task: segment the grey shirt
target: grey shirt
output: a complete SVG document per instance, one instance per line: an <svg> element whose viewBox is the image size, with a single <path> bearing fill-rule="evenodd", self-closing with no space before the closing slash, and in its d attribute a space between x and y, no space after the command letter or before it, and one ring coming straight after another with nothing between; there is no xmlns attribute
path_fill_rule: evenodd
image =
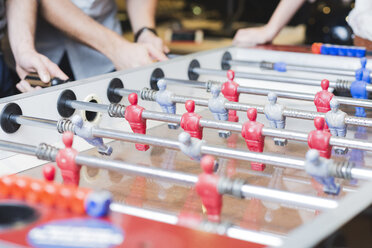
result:
<svg viewBox="0 0 372 248"><path fill-rule="evenodd" d="M51 59L54 63L58 64L60 61L64 53L66 52L71 65L72 70L76 80L81 79L101 74L110 72L114 70L114 66L110 60L106 56L91 48L70 38L49 24L41 18L38 18L38 21L36 33L36 47L39 52ZM85 13L98 22L110 29L120 34L121 34L121 29L119 21L116 18L117 7L114 0L70 0ZM68 14L66 14L66 18L68 18Z"/></svg>
<svg viewBox="0 0 372 248"><path fill-rule="evenodd" d="M0 39L4 36L6 23L5 8L4 0L0 0Z"/></svg>

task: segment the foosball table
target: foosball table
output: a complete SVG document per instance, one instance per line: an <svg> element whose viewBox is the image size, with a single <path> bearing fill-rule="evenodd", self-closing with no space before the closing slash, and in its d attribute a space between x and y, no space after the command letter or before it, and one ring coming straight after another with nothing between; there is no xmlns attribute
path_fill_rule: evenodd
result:
<svg viewBox="0 0 372 248"><path fill-rule="evenodd" d="M364 58L311 54L308 48L265 46L246 49L231 47L188 55L136 69L117 72L51 87L39 91L0 99L0 174L0 238L2 247L220 247L305 247L316 246L371 205L372 199L370 192L372 185L371 153L372 101L368 99L370 75L368 60Z"/></svg>

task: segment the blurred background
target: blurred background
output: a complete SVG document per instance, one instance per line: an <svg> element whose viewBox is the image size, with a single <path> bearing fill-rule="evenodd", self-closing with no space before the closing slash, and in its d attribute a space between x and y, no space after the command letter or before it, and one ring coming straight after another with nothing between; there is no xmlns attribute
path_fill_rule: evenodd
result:
<svg viewBox="0 0 372 248"><path fill-rule="evenodd" d="M279 0L268 0L262 1L250 0L158 0L157 21L159 35L166 40L172 52L182 53L186 53L226 46L231 44L231 40L238 28L247 27L259 26L267 23L274 10L279 2ZM354 1L350 0L316 0L306 2L301 9L294 17L289 24L278 36L273 42L275 44L295 45L317 42L350 45L352 44L352 32L346 21L348 13L354 6ZM121 0L117 0L119 8L119 15L126 38L132 39L131 30L125 8L125 1Z"/></svg>

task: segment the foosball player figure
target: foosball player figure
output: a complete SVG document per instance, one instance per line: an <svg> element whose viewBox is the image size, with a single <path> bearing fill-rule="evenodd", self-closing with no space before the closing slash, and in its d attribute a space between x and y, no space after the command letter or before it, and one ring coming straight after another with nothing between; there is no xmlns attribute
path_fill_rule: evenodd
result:
<svg viewBox="0 0 372 248"><path fill-rule="evenodd" d="M75 149L72 148L73 140L73 133L71 132L64 132L63 135L62 139L65 146L65 148L64 149L60 149L57 154L56 159L57 166L60 168L64 184L71 184L77 186L79 185L80 177L80 172L81 166L77 164L76 165L75 158L78 153Z"/></svg>
<svg viewBox="0 0 372 248"><path fill-rule="evenodd" d="M213 173L215 164L215 160L213 156L205 155L201 160L201 165L203 172L199 176L195 188L198 194L201 198L203 205L206 209L209 221L216 222L220 222L220 217L222 206L222 195L218 192L218 188L219 176Z"/></svg>
<svg viewBox="0 0 372 248"><path fill-rule="evenodd" d="M107 215L109 211L111 202L112 202L112 195L110 192L106 191L91 191L87 196L85 200L85 209L87 214L93 217L102 217Z"/></svg>
<svg viewBox="0 0 372 248"><path fill-rule="evenodd" d="M347 114L339 109L339 104L338 100L334 98L335 99L332 99L330 103L331 111L327 112L325 116L325 120L329 128L330 132L332 136L345 137L346 135L347 130L347 126L345 122L345 118L347 117ZM348 148L344 147L334 147L336 154L346 154L348 150Z"/></svg>
<svg viewBox="0 0 372 248"><path fill-rule="evenodd" d="M315 149L319 152L320 156L329 159L331 156L332 146L329 144L332 134L324 130L324 127L325 123L324 118L320 117L316 117L314 120L314 123L316 130L311 131L308 135L308 145L310 149Z"/></svg>
<svg viewBox="0 0 372 248"><path fill-rule="evenodd" d="M323 191L328 194L338 195L340 191L340 187L339 185L335 183L334 179L335 178L330 175L330 171L329 166L332 161L321 157L319 156L319 152L316 150L311 149L307 152L306 157L305 169L307 173L313 177L317 182L323 185Z"/></svg>
<svg viewBox="0 0 372 248"><path fill-rule="evenodd" d="M248 121L247 121L243 124L242 131L242 136L245 140L249 150L253 152L258 152L262 153L264 148L264 141L265 137L262 134L262 130L264 126L264 125L256 121L257 115L257 111L255 108L251 108L247 110ZM260 163L256 162L251 162L251 168L254 170L259 171L263 171L265 168L265 164Z"/></svg>
<svg viewBox="0 0 372 248"><path fill-rule="evenodd" d="M185 132L183 132L179 134L178 139L180 143L180 150L186 155L194 160L199 161L200 161L203 155L202 156L201 149L202 145L205 144L205 141L196 138L192 138L189 133Z"/></svg>
<svg viewBox="0 0 372 248"><path fill-rule="evenodd" d="M184 131L188 133L193 137L195 138L202 139L203 133L203 127L200 126L200 120L202 117L198 114L194 112L195 110L195 102L191 100L187 100L185 104L185 107L187 111L186 113L182 115L180 124Z"/></svg>
<svg viewBox="0 0 372 248"><path fill-rule="evenodd" d="M215 120L228 121L228 111L225 107L226 99L222 96L220 94L220 89L217 85L213 85L211 89L212 96L213 97L209 99L208 103L208 107L209 109L212 113L215 119ZM219 136L222 138L227 138L231 135L230 131L219 130Z"/></svg>
<svg viewBox="0 0 372 248"><path fill-rule="evenodd" d="M316 93L315 97L314 98L314 103L317 109L317 112L326 113L329 111L330 111L330 102L334 95L330 92L328 91L329 85L329 81L325 79L321 81L321 86L322 90Z"/></svg>
<svg viewBox="0 0 372 248"><path fill-rule="evenodd" d="M359 75L360 74L362 75L362 79L360 79L370 84L371 82L371 72L367 67L366 69L367 61L366 57L364 57L360 59L361 67L361 68L355 71L355 75Z"/></svg>
<svg viewBox="0 0 372 248"><path fill-rule="evenodd" d="M269 104L266 104L264 109L264 113L270 124L270 127L274 128L283 129L285 128L286 121L286 117L283 115L284 107L283 105L277 103L277 94L271 92L268 94L268 98ZM287 144L287 140L286 139L278 138L274 138L274 143L279 146L283 146Z"/></svg>
<svg viewBox="0 0 372 248"><path fill-rule="evenodd" d="M134 133L145 134L146 134L146 119L142 118L142 113L144 110L144 108L138 105L137 106L138 101L138 97L136 93L131 93L128 97L129 103L132 105L127 106L125 110L125 119L128 121L131 128ZM149 149L149 146L145 144L135 144L136 149L140 151L145 151Z"/></svg>
<svg viewBox="0 0 372 248"><path fill-rule="evenodd" d="M164 79L160 79L157 83L159 90L156 95L155 99L162 109L164 113L172 114L176 114L176 104L172 99L174 95L174 93L166 89L167 88L167 84L165 80ZM168 128L171 129L178 129L179 125L180 124L172 123L168 123Z"/></svg>
<svg viewBox="0 0 372 248"><path fill-rule="evenodd" d="M363 76L361 72L360 72L356 74L355 78L356 80L352 82L350 89L350 92L353 98L360 99L368 99L368 93L366 87L369 84L361 79ZM362 107L355 107L356 113L355 111L355 116L360 117L366 117L366 113L364 108Z"/></svg>
<svg viewBox="0 0 372 248"><path fill-rule="evenodd" d="M92 133L92 129L95 126L90 123L84 123L84 122L81 116L77 115L76 115L72 117L71 121L74 125L74 133L85 140L90 144L96 147L97 147L97 149L100 154L109 156L113 152L112 147L105 145L102 138L100 137L94 137Z"/></svg>
<svg viewBox="0 0 372 248"><path fill-rule="evenodd" d="M226 99L232 102L239 102L239 97L240 93L238 91L239 84L238 84L234 81L235 75L235 74L233 70L229 70L228 69L227 74L228 81L223 84L221 90L222 93ZM232 122L238 122L239 120L236 110L229 110L228 113L228 120Z"/></svg>

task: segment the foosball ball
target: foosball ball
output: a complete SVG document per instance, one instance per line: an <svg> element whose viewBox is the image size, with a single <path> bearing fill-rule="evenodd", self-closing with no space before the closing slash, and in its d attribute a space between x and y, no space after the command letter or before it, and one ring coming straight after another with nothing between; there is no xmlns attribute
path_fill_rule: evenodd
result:
<svg viewBox="0 0 372 248"><path fill-rule="evenodd" d="M368 92L372 91L368 59L314 54L308 49L293 47L265 47L247 49L231 47L184 56L138 69L116 72L84 80L66 83L29 93L0 100L0 164L1 168L0 187L0 238L2 247L161 247L305 247L316 246L372 204L372 186L371 151L372 101L368 99Z"/></svg>

